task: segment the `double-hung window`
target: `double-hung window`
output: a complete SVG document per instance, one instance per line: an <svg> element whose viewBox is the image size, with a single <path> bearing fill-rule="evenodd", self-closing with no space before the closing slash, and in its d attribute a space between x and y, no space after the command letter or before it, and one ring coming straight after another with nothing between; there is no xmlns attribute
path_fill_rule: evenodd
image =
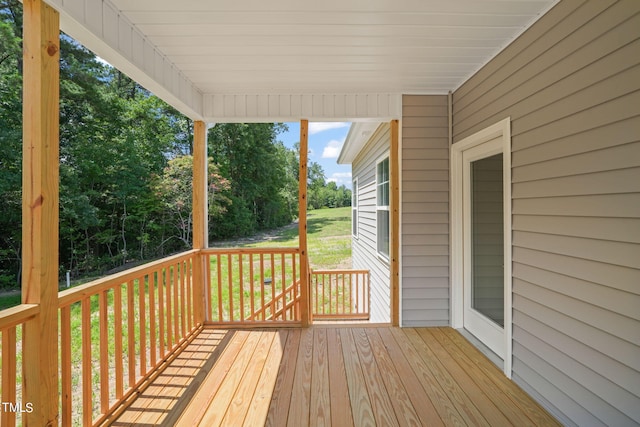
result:
<svg viewBox="0 0 640 427"><path fill-rule="evenodd" d="M389 210L390 188L389 157L386 157L377 163L376 172L376 191L377 195L376 200L376 212L377 216L376 221L377 227L377 252L385 258L389 259L390 237L390 214Z"/></svg>
<svg viewBox="0 0 640 427"><path fill-rule="evenodd" d="M355 178L352 183L353 184L352 189L352 234L354 237L358 237L358 180L359 179Z"/></svg>

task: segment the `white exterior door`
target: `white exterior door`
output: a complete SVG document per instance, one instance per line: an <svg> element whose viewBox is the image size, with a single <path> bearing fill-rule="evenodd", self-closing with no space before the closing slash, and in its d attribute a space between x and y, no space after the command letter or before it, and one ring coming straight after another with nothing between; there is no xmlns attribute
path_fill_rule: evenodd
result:
<svg viewBox="0 0 640 427"><path fill-rule="evenodd" d="M504 252L503 165L502 142L500 138L496 138L463 152L463 217L464 223L463 264L464 327L479 339L501 358L505 358L504 319Z"/></svg>
<svg viewBox="0 0 640 427"><path fill-rule="evenodd" d="M511 217L511 170L510 119L507 118L454 144L451 149L451 170L452 192L451 206L452 260L451 323L453 327L466 329L503 360L503 372L511 377L512 338Z"/></svg>

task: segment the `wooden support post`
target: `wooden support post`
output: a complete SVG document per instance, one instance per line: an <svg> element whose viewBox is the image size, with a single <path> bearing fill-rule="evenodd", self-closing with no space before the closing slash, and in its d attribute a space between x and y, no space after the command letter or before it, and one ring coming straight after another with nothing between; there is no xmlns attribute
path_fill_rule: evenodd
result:
<svg viewBox="0 0 640 427"><path fill-rule="evenodd" d="M201 121L194 121L193 161L193 200L192 204L193 214L193 249L200 250L208 247L208 231L207 227L208 211L207 191L208 179L207 167L208 163L207 154L207 128L205 123ZM204 281L207 276L204 271L205 265L203 261L204 255L197 253L193 262L193 306L195 323L202 324L205 320L206 307L210 302L206 301L205 285Z"/></svg>
<svg viewBox="0 0 640 427"><path fill-rule="evenodd" d="M308 327L311 320L310 309L309 311L310 302L308 261L307 244L307 168L308 146L308 120L301 120L300 125L299 182L299 239L300 261L301 299L301 318L303 327Z"/></svg>
<svg viewBox="0 0 640 427"><path fill-rule="evenodd" d="M58 304L59 168L59 13L41 0L23 0L23 59L24 63L23 86L23 115L22 250L22 303L40 305L39 315L25 324L23 336L23 405L32 404L33 412L24 413L24 424L31 426L58 426Z"/></svg>
<svg viewBox="0 0 640 427"><path fill-rule="evenodd" d="M400 220L399 197L400 192L399 169L399 120L392 120L390 124L391 130L390 165L391 207L391 272L391 297L391 320L392 326L399 326L399 283L400 253L399 249L400 233L400 229L399 224Z"/></svg>

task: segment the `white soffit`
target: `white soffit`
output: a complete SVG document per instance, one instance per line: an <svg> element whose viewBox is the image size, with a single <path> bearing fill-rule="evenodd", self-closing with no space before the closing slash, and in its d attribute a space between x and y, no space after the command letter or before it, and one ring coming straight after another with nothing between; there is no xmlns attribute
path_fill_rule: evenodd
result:
<svg viewBox="0 0 640 427"><path fill-rule="evenodd" d="M381 122L357 122L352 123L340 153L337 160L337 164L352 164L355 158L372 136L381 124Z"/></svg>
<svg viewBox="0 0 640 427"><path fill-rule="evenodd" d="M398 117L397 97L403 94L443 94L456 88L552 6L558 0L410 0L399 2L384 0L325 0L321 1L279 0L193 0L179 2L168 0L50 0L56 8L62 7L84 30L70 34L120 68L120 62L142 71L143 76L166 88L168 82L172 94L208 119L256 119L276 118L367 119ZM93 38L98 38L116 50L115 55L95 49ZM388 95L392 107L377 108L378 103ZM139 81L138 72L127 71ZM339 116L352 112L356 116ZM119 56L129 57L121 62Z"/></svg>

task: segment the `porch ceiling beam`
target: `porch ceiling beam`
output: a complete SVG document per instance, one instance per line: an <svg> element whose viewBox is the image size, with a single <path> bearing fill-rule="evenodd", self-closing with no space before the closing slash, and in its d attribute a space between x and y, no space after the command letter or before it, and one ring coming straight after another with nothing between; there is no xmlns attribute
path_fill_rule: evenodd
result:
<svg viewBox="0 0 640 427"><path fill-rule="evenodd" d="M204 111L205 121L216 122L296 122L302 117L312 118L313 121L387 121L401 117L402 95L393 93L337 93L299 94L274 93L270 94L207 94L204 98Z"/></svg>
<svg viewBox="0 0 640 427"><path fill-rule="evenodd" d="M99 56L184 114L194 120L202 120L203 96L196 86L163 54L108 0L47 0L60 14L61 29Z"/></svg>
<svg viewBox="0 0 640 427"><path fill-rule="evenodd" d="M23 162L22 207L22 303L39 305L39 313L25 324L23 334L23 400L33 405L33 411L25 413L25 425L49 426L58 424L58 310L59 158L59 13L41 0L23 0L24 29L23 42L24 73L23 78Z"/></svg>

